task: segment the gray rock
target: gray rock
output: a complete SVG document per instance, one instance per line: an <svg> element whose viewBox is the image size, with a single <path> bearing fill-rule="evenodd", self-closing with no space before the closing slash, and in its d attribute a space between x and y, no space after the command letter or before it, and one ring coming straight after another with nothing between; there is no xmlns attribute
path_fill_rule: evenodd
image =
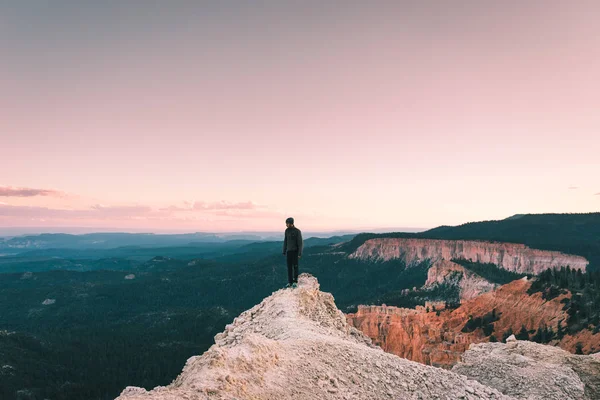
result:
<svg viewBox="0 0 600 400"><path fill-rule="evenodd" d="M505 394L519 399L536 400L567 400L600 399L600 359L593 356L582 356L574 355L557 347L539 344L527 341L522 341L509 337L506 344L498 343L488 343L472 344L462 357L462 361L453 367L452 371L476 380L485 385L496 389Z"/></svg>

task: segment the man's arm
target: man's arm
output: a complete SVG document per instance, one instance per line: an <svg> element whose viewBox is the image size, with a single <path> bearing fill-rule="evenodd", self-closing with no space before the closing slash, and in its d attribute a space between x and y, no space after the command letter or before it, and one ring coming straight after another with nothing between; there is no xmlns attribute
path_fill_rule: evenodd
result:
<svg viewBox="0 0 600 400"><path fill-rule="evenodd" d="M283 250L283 254L285 255L286 254L287 244L287 236L284 232Z"/></svg>
<svg viewBox="0 0 600 400"><path fill-rule="evenodd" d="M298 230L297 240L298 240L298 255L299 257L302 255L303 247L303 242L302 235L300 230Z"/></svg>

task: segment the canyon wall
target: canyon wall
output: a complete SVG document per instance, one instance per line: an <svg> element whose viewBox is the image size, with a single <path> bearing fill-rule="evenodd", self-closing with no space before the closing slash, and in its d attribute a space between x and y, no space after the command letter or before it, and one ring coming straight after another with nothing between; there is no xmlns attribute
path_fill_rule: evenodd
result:
<svg viewBox="0 0 600 400"><path fill-rule="evenodd" d="M385 306L359 306L357 312L347 315L348 322L371 338L373 342L389 352L411 360L434 366L449 367L456 363L472 343L488 342L488 338L480 327L471 332L461 332L470 317L474 318L486 316L494 310L499 319L494 322L494 335L499 341L509 329L516 333L524 326L529 330L536 330L545 324L556 332L560 320L563 328L567 317L561 300L570 295L562 295L550 300L543 299L541 293L527 294L530 283L526 277L502 286L495 290L463 302L457 309L430 312L424 307L409 309ZM582 341L584 353L597 352L600 348L600 333L594 335L588 331L573 336L566 335L557 345L574 353L576 343Z"/></svg>
<svg viewBox="0 0 600 400"><path fill-rule="evenodd" d="M498 285L492 283L460 265L447 260L438 260L428 270L427 280L423 288L430 288L442 284L458 285L460 300L462 301L471 299L495 289Z"/></svg>
<svg viewBox="0 0 600 400"><path fill-rule="evenodd" d="M585 270L589 262L584 257L566 254L560 252L532 249L522 244L476 241L403 238L375 238L366 241L352 253L349 258L371 261L388 261L394 259L401 259L409 265L428 260L434 262L440 260L463 259L483 263L491 263L509 271L536 275L549 268L555 268L568 265L573 269Z"/></svg>

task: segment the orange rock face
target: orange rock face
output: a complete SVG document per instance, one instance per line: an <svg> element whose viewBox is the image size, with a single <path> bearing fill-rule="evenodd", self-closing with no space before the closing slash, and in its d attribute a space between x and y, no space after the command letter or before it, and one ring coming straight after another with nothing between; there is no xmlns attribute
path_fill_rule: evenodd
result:
<svg viewBox="0 0 600 400"><path fill-rule="evenodd" d="M495 310L499 318L494 324L494 334L500 341L505 332L510 328L517 334L523 325L529 330L536 330L544 324L556 331L560 320L566 321L567 316L560 301L569 295L563 295L548 301L543 299L541 293L530 295L526 293L531 283L524 278L499 287L497 290L483 294L475 298L464 302L456 310L445 310L438 313L428 311L423 307L412 309L382 306L359 306L356 313L347 315L348 322L363 332L386 351L424 364L445 367L450 367L458 361L462 353L467 350L470 344L489 341L480 327L471 332L465 333L461 330L471 315L473 318L482 317ZM582 332L574 337L566 335L560 343L552 343L574 353L577 341L584 342L584 352L588 353L600 350L600 334L593 335Z"/></svg>
<svg viewBox="0 0 600 400"><path fill-rule="evenodd" d="M536 275L549 268L557 268L568 265L573 269L580 269L584 272L589 262L584 257L565 254L560 252L532 249L522 244L477 241L400 238L374 238L366 241L348 257L365 260L388 261L392 259L403 259L408 265L427 260L435 261L442 260L450 260L454 258L469 260L482 263L492 263L509 271Z"/></svg>
<svg viewBox="0 0 600 400"><path fill-rule="evenodd" d="M450 367L459 360L460 356L472 341L463 339L463 335L447 328L447 322L442 315L447 315L447 311L442 312L439 317L433 312L428 313L422 309L416 310L393 307L379 306L359 306L357 313L347 315L347 321L360 330L386 351L414 361L429 365Z"/></svg>
<svg viewBox="0 0 600 400"><path fill-rule="evenodd" d="M584 354L589 354L600 351L600 333L593 334L591 330L583 330L572 336L570 335L566 336L562 339L560 343L560 347L574 353L578 342L582 344L582 350ZM600 352L596 356L600 357Z"/></svg>

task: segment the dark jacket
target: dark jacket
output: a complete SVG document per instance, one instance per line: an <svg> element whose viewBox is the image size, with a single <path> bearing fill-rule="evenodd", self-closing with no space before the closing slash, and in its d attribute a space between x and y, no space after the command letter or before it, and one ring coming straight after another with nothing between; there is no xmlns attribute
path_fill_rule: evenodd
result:
<svg viewBox="0 0 600 400"><path fill-rule="evenodd" d="M289 227L291 228L286 228L284 236L283 249L283 254L286 254L287 250L294 251L298 250L298 255L301 256L303 249L303 241L301 232L298 228L294 227Z"/></svg>

